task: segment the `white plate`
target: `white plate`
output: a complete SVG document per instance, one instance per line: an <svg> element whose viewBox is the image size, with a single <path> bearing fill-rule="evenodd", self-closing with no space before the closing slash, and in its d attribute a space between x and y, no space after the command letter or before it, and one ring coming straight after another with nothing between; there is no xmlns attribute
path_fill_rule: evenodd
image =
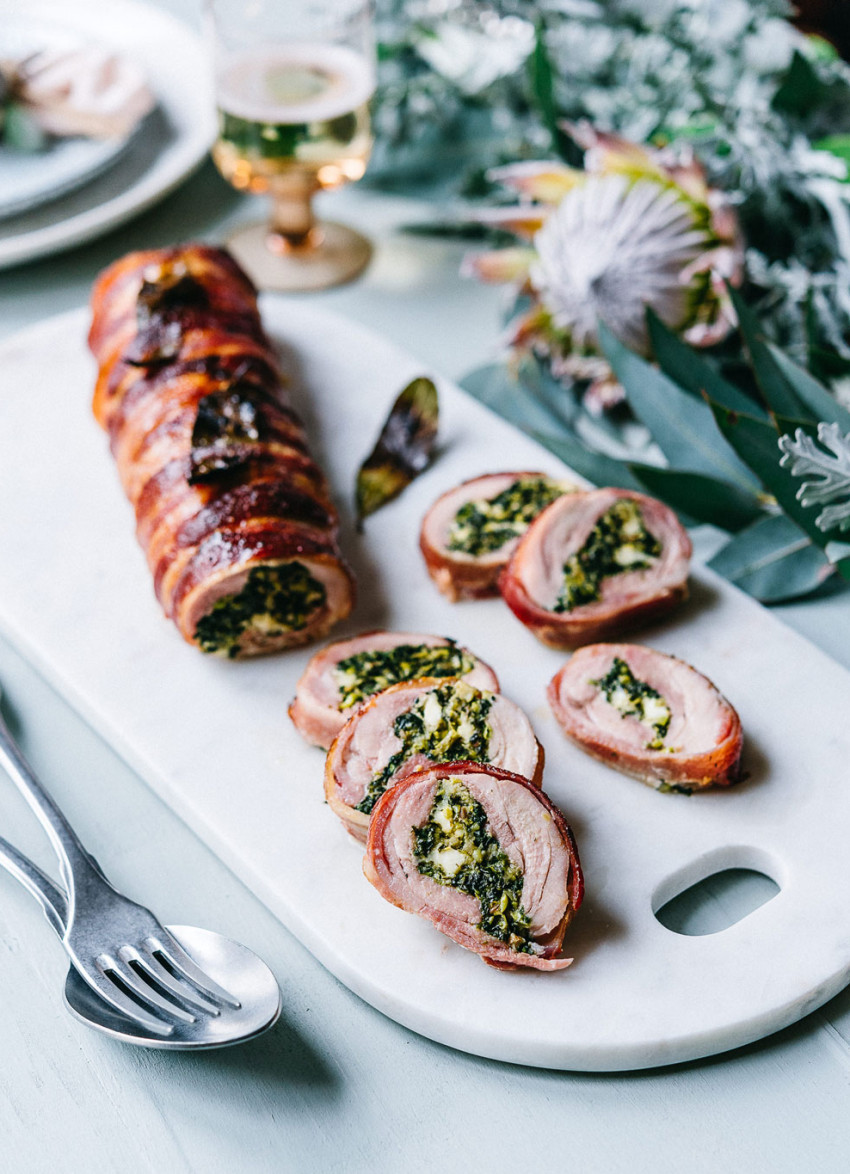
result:
<svg viewBox="0 0 850 1174"><path fill-rule="evenodd" d="M383 626L453 635L496 667L505 692L527 710L547 753L544 786L574 827L585 871L588 897L566 939L576 963L559 974L499 973L437 932L431 925L384 902L361 875L361 854L322 799L322 752L303 744L286 717L286 707L310 650L243 664L210 659L184 643L159 611L104 436L89 415L94 366L85 348L87 314L78 312L49 321L0 347L6 390L0 402L0 626L145 779L197 831L335 975L384 1013L436 1040L485 1056L540 1066L586 1069L633 1068L690 1059L751 1041L798 1018L840 990L850 971L847 894L850 889L849 674L738 591L703 569L694 574L692 600L671 620L642 634L647 642L696 664L728 694L744 720L748 782L731 789L692 796L660 794L587 758L565 741L546 707L544 687L565 657L540 645L497 600L451 606L425 575L416 541L420 518L436 495L463 478L502 468L539 468L564 475L560 463L443 380L440 384L442 452L436 465L369 521L360 540L346 519L342 537L360 582L358 610L337 635ZM388 342L344 320L292 299L265 302L267 329L290 346L303 388L296 399L341 503L350 502L355 472L396 392L422 367ZM770 874L782 890L772 900L722 933L687 938L664 929L652 911L690 884L725 867L751 867ZM108 780L80 780L80 803L95 803Z"/></svg>
<svg viewBox="0 0 850 1174"><path fill-rule="evenodd" d="M0 222L0 269L60 251L105 233L155 203L179 185L203 160L216 134L209 57L198 35L162 10L129 0L77 0L72 4L59 4L44 0L27 0L26 20L55 26L83 39L105 44L136 60L142 67L158 103L117 159L100 162L106 169L65 195ZM0 26L20 18L20 0L0 0Z"/></svg>
<svg viewBox="0 0 850 1174"><path fill-rule="evenodd" d="M52 200L82 185L114 163L130 142L131 134L122 138L99 140L83 138L51 139L45 149L35 152L26 152L8 148L0 139L0 220ZM79 33L18 11L5 20L0 20L0 59L17 61L46 50L67 50L84 46L88 42Z"/></svg>

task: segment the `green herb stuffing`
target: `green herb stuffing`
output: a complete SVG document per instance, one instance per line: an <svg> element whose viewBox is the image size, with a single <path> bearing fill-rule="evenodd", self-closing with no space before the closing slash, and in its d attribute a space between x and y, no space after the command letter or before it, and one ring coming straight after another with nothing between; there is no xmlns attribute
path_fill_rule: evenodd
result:
<svg viewBox="0 0 850 1174"><path fill-rule="evenodd" d="M397 683L427 677L460 677L474 669L474 661L461 650L452 640L446 645L437 646L402 644L387 650L367 650L339 661L333 670L340 692L339 710L346 710L368 697Z"/></svg>
<svg viewBox="0 0 850 1174"><path fill-rule="evenodd" d="M401 748L392 755L385 766L370 782L366 794L355 809L369 815L392 777L409 758L420 753L435 762L473 761L486 762L492 730L486 719L493 701L493 695L476 689L461 681L453 681L429 691L418 698L411 709L401 714L395 719L393 730L402 743Z"/></svg>
<svg viewBox="0 0 850 1174"><path fill-rule="evenodd" d="M271 635L281 631L297 631L304 628L317 609L325 603L325 589L300 562L294 561L277 566L259 566L250 571L245 586L239 593L219 598L209 612L201 618L195 630L195 637L203 651L233 658L238 655L241 637L248 629Z"/></svg>
<svg viewBox="0 0 850 1174"><path fill-rule="evenodd" d="M537 477L519 479L493 498L469 501L458 510L451 524L447 544L448 549L468 554L475 557L498 550L511 540L523 534L530 524L542 510L563 494L563 487L550 479Z"/></svg>
<svg viewBox="0 0 850 1174"><path fill-rule="evenodd" d="M602 581L606 578L619 574L648 568L661 553L662 545L645 527L641 511L637 503L629 499L620 499L599 518L583 547L568 559L564 566L564 585L553 610L564 613L600 599Z"/></svg>
<svg viewBox="0 0 850 1174"><path fill-rule="evenodd" d="M607 674L602 679L590 681L605 695L606 700L616 708L622 717L633 716L650 727L655 733L654 738L645 745L647 750L665 750L664 740L669 729L672 714L663 696L645 682L635 678L628 664L619 657L615 657Z"/></svg>
<svg viewBox="0 0 850 1174"><path fill-rule="evenodd" d="M506 944L515 952L532 953L533 947L529 940L530 920L522 906L523 874L509 859L488 827L485 811L458 778L449 778L439 784L427 822L412 830L413 848L419 873L445 885L469 894L479 900L481 917L478 928Z"/></svg>

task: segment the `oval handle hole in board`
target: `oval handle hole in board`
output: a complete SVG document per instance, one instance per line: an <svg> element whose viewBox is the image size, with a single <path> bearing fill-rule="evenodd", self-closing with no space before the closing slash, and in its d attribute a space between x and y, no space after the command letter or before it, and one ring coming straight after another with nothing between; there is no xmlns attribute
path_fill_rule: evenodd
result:
<svg viewBox="0 0 850 1174"><path fill-rule="evenodd" d="M768 902L780 892L780 886L765 873L751 868L725 868L701 879L673 897L655 911L656 918L667 929L682 935L699 936L717 933L730 928Z"/></svg>

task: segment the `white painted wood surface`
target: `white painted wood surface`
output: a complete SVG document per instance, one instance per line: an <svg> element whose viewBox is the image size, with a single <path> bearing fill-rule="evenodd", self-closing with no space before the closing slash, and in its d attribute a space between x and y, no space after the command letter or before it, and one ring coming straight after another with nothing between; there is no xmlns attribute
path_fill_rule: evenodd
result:
<svg viewBox="0 0 850 1174"><path fill-rule="evenodd" d="M0 1166L11 1174L82 1174L88 1170L276 1174L305 1171L431 1171L435 1154L443 1171L508 1171L520 1160L549 1171L770 1174L814 1170L844 1174L850 1149L850 992L845 991L814 1015L763 1042L716 1059L632 1075L580 1075L514 1067L470 1057L424 1040L380 1015L334 980L280 924L13 651L0 642L0 677L28 754L115 880L171 920L214 925L263 952L283 983L285 1012L274 1033L240 1050L208 1056L160 1056L122 1049L75 1024L60 1007L65 958L31 899L11 881L0 878ZM497 293L457 279L460 245L398 236L393 226L420 215L423 209L356 191L331 197L336 213L382 239L376 265L360 284L315 299L386 333L436 368L454 377L488 356L498 326ZM261 206L240 203L208 167L160 208L88 248L0 276L0 335L81 303L97 271L122 251L198 236L221 240L228 227L257 215ZM850 608L844 592L778 610L786 621L850 667ZM21 800L0 784L0 827L47 864L50 856ZM0 509L26 507L0 472ZM192 16L194 0L168 5Z"/></svg>

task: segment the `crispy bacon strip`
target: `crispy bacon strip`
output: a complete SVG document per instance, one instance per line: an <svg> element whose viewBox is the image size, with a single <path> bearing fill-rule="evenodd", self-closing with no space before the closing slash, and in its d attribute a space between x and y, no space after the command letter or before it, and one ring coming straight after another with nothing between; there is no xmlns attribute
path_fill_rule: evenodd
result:
<svg viewBox="0 0 850 1174"><path fill-rule="evenodd" d="M596 644L581 648L551 680L547 693L551 710L565 734L583 750L617 770L637 778L656 788L690 791L716 785L724 786L738 781L743 739L741 722L736 711L708 678L681 660L644 646L629 644Z"/></svg>
<svg viewBox="0 0 850 1174"><path fill-rule="evenodd" d="M573 648L635 626L661 615L686 599L691 541L672 510L661 502L644 494L611 488L562 496L541 513L526 532L499 580L501 594L513 612L543 643L558 648ZM636 504L642 524L659 549L647 561L649 565L630 570L626 562L621 572L601 578L598 599L561 611L557 602L565 584L565 567L570 559L584 550L602 516L622 501Z"/></svg>
<svg viewBox="0 0 850 1174"><path fill-rule="evenodd" d="M254 286L227 252L201 244L133 253L112 264L97 280L92 295L93 320L88 342L100 366L92 410L107 433L124 489L135 510L138 539L146 552L159 602L188 642L234 657L276 651L320 637L352 610L354 583L337 547L338 519L323 473L310 456L302 424L284 398L275 352L261 325Z"/></svg>
<svg viewBox="0 0 850 1174"><path fill-rule="evenodd" d="M365 875L385 899L400 908L430 920L436 928L498 969L512 970L527 968L548 971L564 969L573 959L559 957L566 929L583 900L583 879L574 838L563 817L546 795L520 776L493 767L473 763L440 764L404 778L382 796L373 813L363 866ZM480 898L420 872L421 859L416 856L414 833L428 822L440 784L458 782L485 812L487 829L508 861L521 875L521 907L528 920L528 940L513 947L480 926L486 912Z"/></svg>
<svg viewBox="0 0 850 1174"><path fill-rule="evenodd" d="M359 705L342 708L341 688L335 672L340 662L363 653L384 653L403 646L420 647L450 647L451 643L447 638L418 633L379 631L366 632L353 638L331 643L312 657L297 685L295 698L289 708L289 716L305 740L327 750ZM499 682L492 669L463 647L455 646L473 665L463 677L473 687L499 692ZM415 670L416 661L412 661L411 671L398 680L409 680L423 675Z"/></svg>

